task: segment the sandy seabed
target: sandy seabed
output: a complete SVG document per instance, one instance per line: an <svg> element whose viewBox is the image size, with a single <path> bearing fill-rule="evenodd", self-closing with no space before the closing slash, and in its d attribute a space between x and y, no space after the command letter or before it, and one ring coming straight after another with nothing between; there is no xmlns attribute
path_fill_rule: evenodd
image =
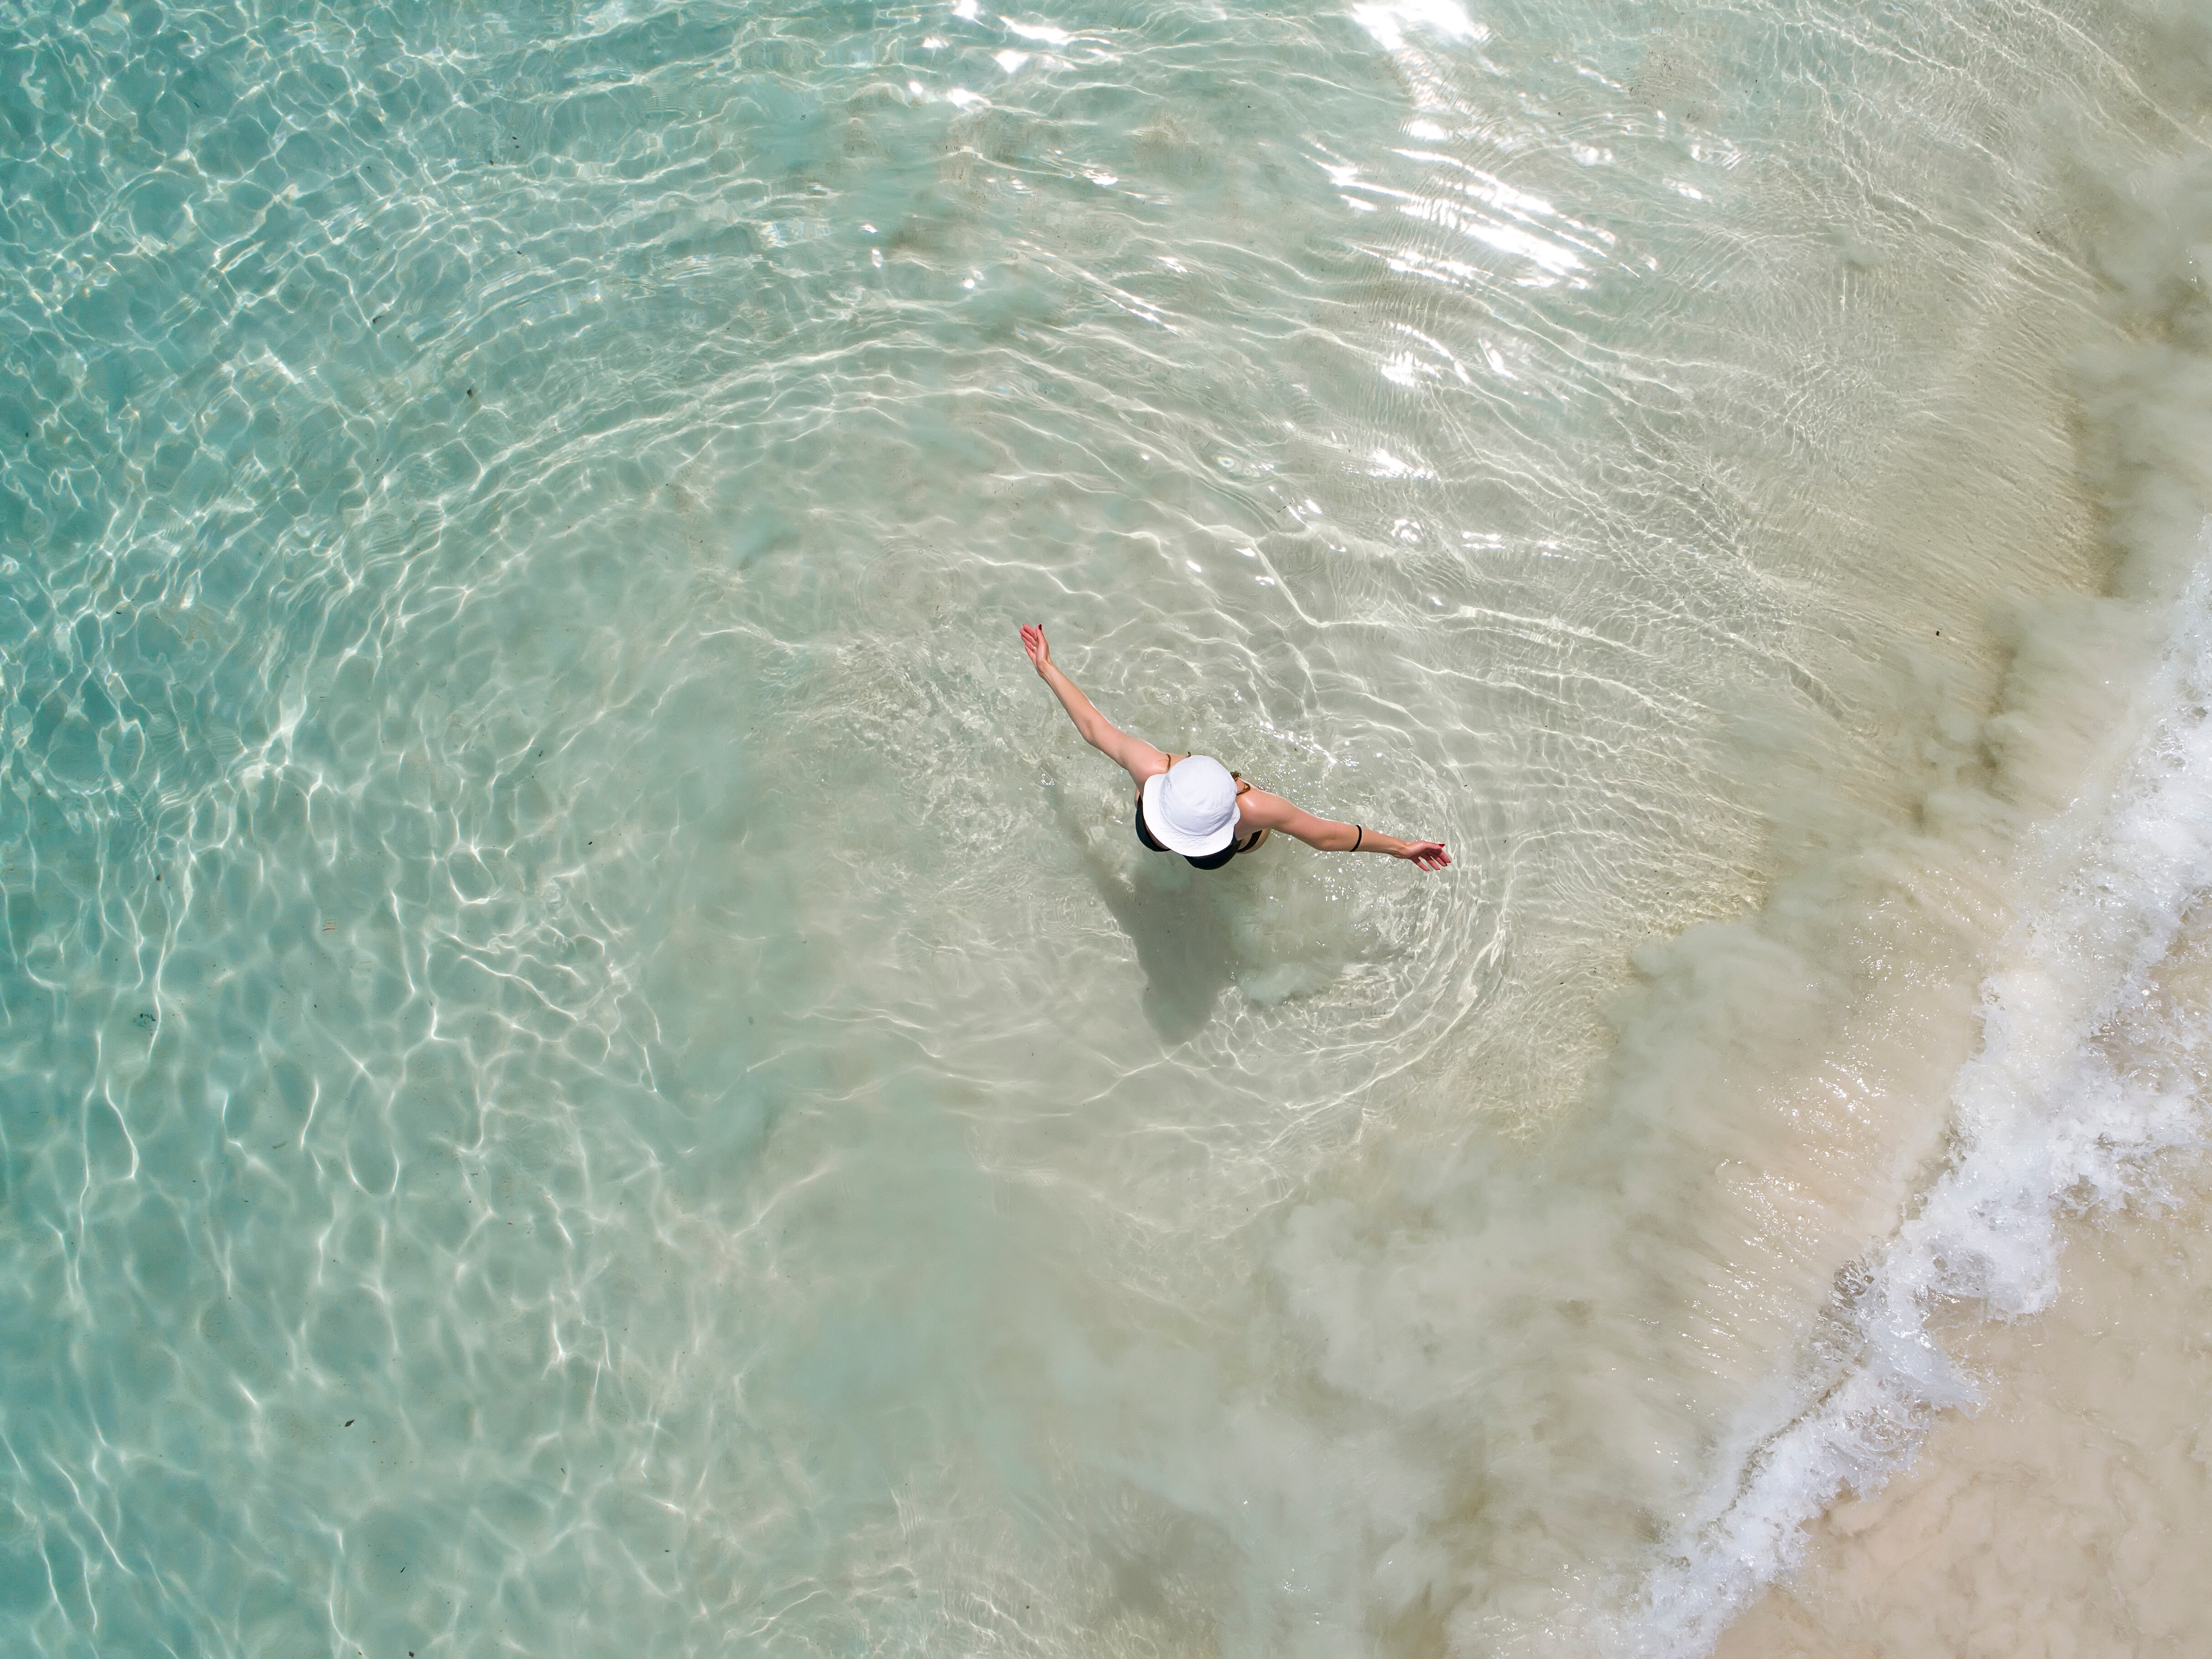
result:
<svg viewBox="0 0 2212 1659"><path fill-rule="evenodd" d="M1723 1636L1716 1659L1916 1659L1919 1655L2061 1659L2094 1656L2212 1654L2212 1597L2204 1565L2212 1554L2212 1171L2198 1165L2172 1172L2165 1201L2072 1224L2062 1265L2064 1289L2053 1306L2030 1318L1958 1328L1954 1351L1984 1382L1985 1402L1978 1414L1948 1413L1936 1422L1913 1462L1881 1490L1840 1503L1815 1524L1802 1571L1771 1589Z"/></svg>

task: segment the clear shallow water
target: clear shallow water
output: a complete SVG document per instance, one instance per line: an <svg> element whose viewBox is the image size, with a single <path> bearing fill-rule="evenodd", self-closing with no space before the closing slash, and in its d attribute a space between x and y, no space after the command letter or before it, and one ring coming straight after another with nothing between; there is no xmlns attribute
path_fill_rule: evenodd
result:
<svg viewBox="0 0 2212 1659"><path fill-rule="evenodd" d="M2195 518L2187 171L2126 191L2187 142L2189 32L2132 14L1583 9L991 14L859 5L791 14L696 9L4 12L0 500L7 1104L0 1621L30 1651L1688 1651L1787 1554L1786 1528L1955 1392L1941 1364L1866 1364L1859 1311L1934 1287L1890 1237L1938 1177L1988 985L2100 836L2112 781L2184 693ZM1112 717L1171 746L1200 745L1314 808L1451 842L1449 879L1279 848L1208 881L1139 855L1115 775L1067 731L1013 640L1032 619ZM2070 1053L2197 875L2119 863L2150 922L2069 944L2083 987L2039 1026ZM1871 1391L1850 1438L1819 1414L1839 1377Z"/></svg>

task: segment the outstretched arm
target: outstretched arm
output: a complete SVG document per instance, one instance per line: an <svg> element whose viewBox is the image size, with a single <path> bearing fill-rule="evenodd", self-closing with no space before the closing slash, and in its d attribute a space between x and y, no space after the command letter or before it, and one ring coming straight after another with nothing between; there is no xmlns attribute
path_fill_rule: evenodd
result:
<svg viewBox="0 0 2212 1659"><path fill-rule="evenodd" d="M1440 871L1452 862L1443 844L1432 841L1410 841L1361 826L1326 820L1306 812L1284 798L1255 789L1241 798L1242 819L1246 824L1281 830L1319 851L1375 852L1407 860L1426 872Z"/></svg>
<svg viewBox="0 0 2212 1659"><path fill-rule="evenodd" d="M1152 746L1121 731L1105 720L1085 694L1051 661L1048 646L1041 626L1025 624L1021 630L1022 642L1040 677L1050 687L1084 740L1126 769L1139 785L1170 767L1167 755Z"/></svg>

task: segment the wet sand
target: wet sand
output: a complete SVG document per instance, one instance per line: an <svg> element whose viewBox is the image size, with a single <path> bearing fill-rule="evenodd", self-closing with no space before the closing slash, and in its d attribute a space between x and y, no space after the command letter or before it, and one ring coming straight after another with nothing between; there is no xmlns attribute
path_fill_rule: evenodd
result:
<svg viewBox="0 0 2212 1659"><path fill-rule="evenodd" d="M1982 1380L1985 1402L1977 1415L1948 1413L1933 1426L1916 1460L1881 1491L1838 1504L1815 1526L1802 1570L1771 1590L1725 1634L1717 1659L1911 1659L1943 1655L2029 1659L2212 1654L2212 1172L2201 1166L2177 1172L2169 1203L2072 1224L2060 1299L2039 1317L1960 1329L1954 1349Z"/></svg>

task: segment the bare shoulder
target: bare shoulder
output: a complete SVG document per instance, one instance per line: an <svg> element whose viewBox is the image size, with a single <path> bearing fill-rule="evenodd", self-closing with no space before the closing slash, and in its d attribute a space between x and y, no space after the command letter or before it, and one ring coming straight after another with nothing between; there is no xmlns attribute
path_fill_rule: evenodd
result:
<svg viewBox="0 0 2212 1659"><path fill-rule="evenodd" d="M1242 820L1255 826L1287 829L1293 821L1306 815L1293 802L1255 785L1240 796L1238 802Z"/></svg>
<svg viewBox="0 0 2212 1659"><path fill-rule="evenodd" d="M1117 748L1110 752L1110 757L1124 767L1139 788L1152 777L1166 772L1179 756L1170 756L1141 740L1124 734L1115 734L1121 740Z"/></svg>

